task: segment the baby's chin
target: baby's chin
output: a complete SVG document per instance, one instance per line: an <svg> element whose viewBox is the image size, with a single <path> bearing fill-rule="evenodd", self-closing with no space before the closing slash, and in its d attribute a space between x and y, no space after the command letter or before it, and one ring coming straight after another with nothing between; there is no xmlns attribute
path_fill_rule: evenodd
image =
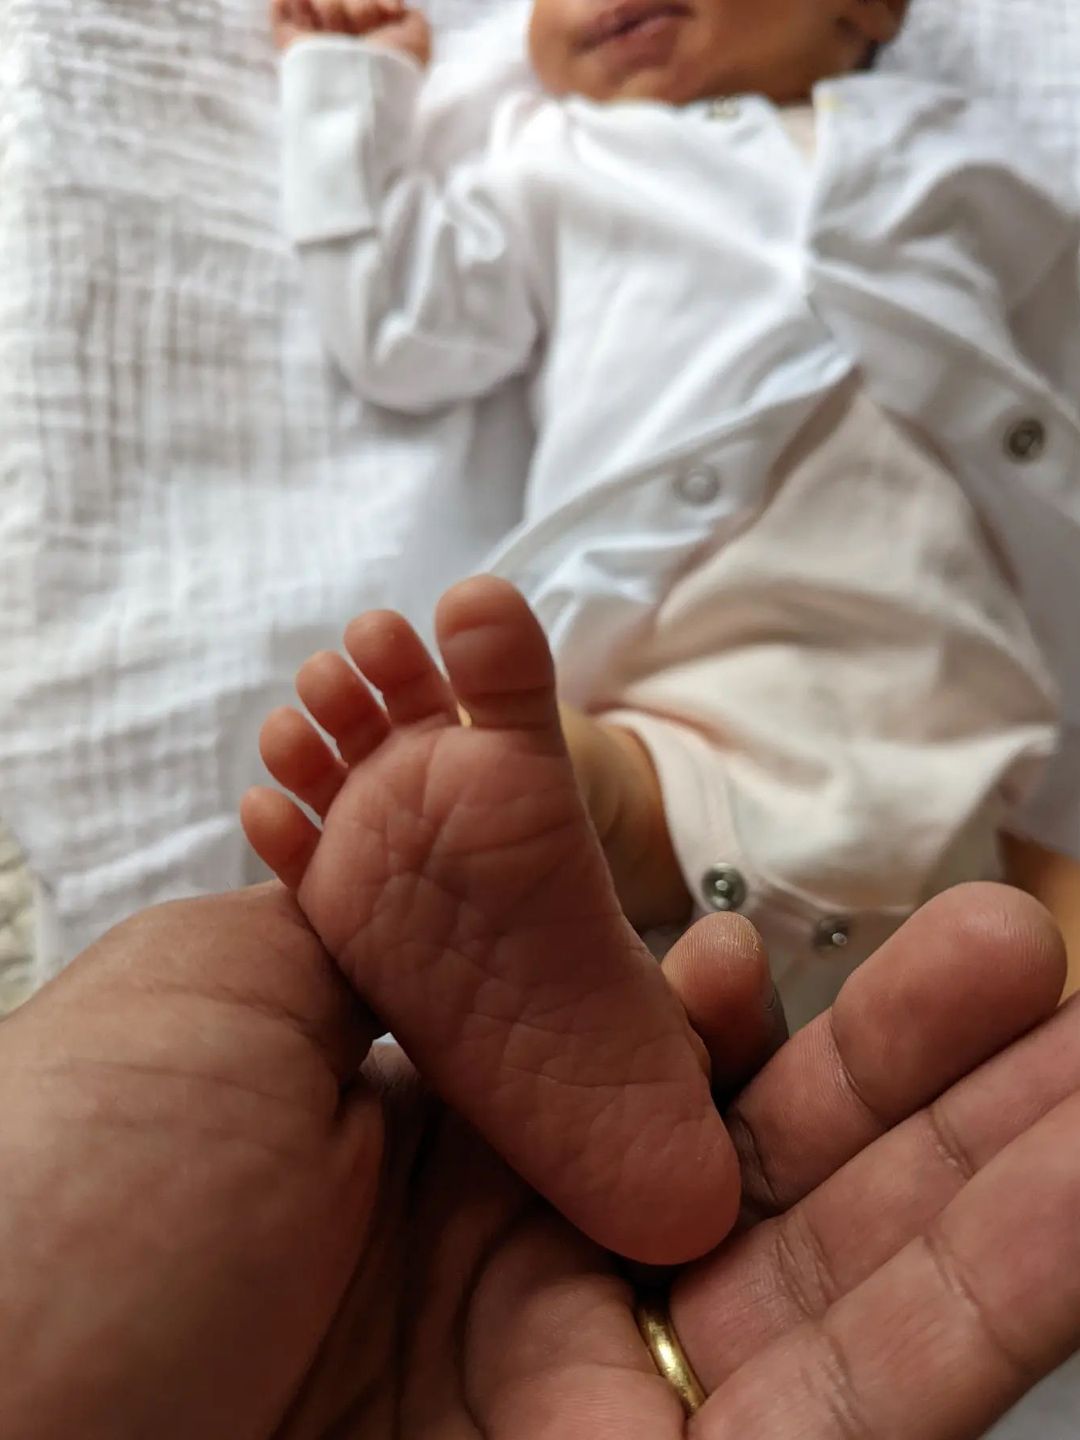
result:
<svg viewBox="0 0 1080 1440"><path fill-rule="evenodd" d="M698 101L714 98L713 87L691 87L678 77L653 71L644 71L632 76L604 95L592 95L587 98L609 103L648 102L677 106L692 104Z"/></svg>
<svg viewBox="0 0 1080 1440"><path fill-rule="evenodd" d="M538 75L541 84L548 93L558 98L576 96L601 104L648 102L676 106L682 106L716 98L718 93L716 86L691 77L681 68L643 68L618 78L590 73L585 66L566 75Z"/></svg>

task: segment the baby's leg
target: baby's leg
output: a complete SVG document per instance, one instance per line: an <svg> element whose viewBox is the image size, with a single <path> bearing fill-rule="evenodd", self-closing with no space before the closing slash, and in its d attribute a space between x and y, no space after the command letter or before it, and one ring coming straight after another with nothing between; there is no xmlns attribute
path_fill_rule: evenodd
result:
<svg viewBox="0 0 1080 1440"><path fill-rule="evenodd" d="M610 869L615 889L625 913L635 927L643 931L686 921L692 912L693 902L672 844L660 781L650 755L640 739L630 730L604 722L566 706L561 712L563 729L576 776Z"/></svg>
<svg viewBox="0 0 1080 1440"><path fill-rule="evenodd" d="M244 824L255 849L296 894L310 922L367 1002L384 1020L436 1089L567 1217L600 1243L642 1261L669 1264L705 1252L729 1230L739 1203L734 1153L712 1101L702 1048L659 969L622 914L580 795L560 728L550 653L539 627L519 595L502 581L479 579L454 588L439 606L438 631L449 684L400 616L379 611L352 623L345 644L359 671L383 694L384 709L341 656L316 655L297 676L300 698L338 747L334 755L308 721L293 711L277 711L263 728L263 755L273 776L324 819L321 833L284 795L261 789L245 797ZM459 702L472 718L469 728L458 723Z"/></svg>

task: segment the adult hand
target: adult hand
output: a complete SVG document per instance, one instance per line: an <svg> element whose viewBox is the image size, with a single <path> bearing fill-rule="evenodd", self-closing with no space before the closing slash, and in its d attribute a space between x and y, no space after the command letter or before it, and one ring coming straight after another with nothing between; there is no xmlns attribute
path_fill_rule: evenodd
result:
<svg viewBox="0 0 1080 1440"><path fill-rule="evenodd" d="M3 1440L159 1437L307 1440L492 1436L663 1440L683 1434L681 1412L636 1335L630 1287L614 1263L555 1218L483 1145L429 1098L394 1051L376 1052L360 1082L352 1079L374 1029L282 892L267 889L155 910L117 930L0 1029L0 1361ZM974 1435L1080 1339L1079 1269L1080 1113L1066 1102L1080 1080L1080 1011L1051 1016L1062 976L1061 947L1042 911L1015 892L973 886L931 904L850 982L834 1012L781 1050L730 1112L745 1164L749 1230L682 1278L674 1295L674 1322L711 1396L694 1424L698 1436L829 1437L854 1430L931 1440Z"/></svg>

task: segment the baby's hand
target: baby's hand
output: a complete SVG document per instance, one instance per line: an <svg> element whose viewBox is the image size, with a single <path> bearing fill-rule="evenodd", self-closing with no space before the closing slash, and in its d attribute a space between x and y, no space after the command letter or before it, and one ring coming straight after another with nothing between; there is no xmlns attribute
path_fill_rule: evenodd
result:
<svg viewBox="0 0 1080 1440"><path fill-rule="evenodd" d="M402 0L271 0L271 16L274 40L279 50L284 50L297 41L313 34L335 33L361 38L406 53L422 65L426 65L430 57L430 28L426 19L419 12L406 8Z"/></svg>

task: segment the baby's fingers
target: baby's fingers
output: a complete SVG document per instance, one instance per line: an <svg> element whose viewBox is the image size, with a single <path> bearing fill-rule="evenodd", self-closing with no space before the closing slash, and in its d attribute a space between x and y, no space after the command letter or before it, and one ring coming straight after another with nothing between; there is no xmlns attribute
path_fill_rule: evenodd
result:
<svg viewBox="0 0 1080 1440"><path fill-rule="evenodd" d="M318 23L309 0L272 0L270 7L271 26L275 42L279 49L285 49L295 41L319 28Z"/></svg>
<svg viewBox="0 0 1080 1440"><path fill-rule="evenodd" d="M350 34L361 36L399 18L403 7L394 0L339 0L345 16L345 24Z"/></svg>
<svg viewBox="0 0 1080 1440"><path fill-rule="evenodd" d="M320 31L342 33L347 32L349 27L344 6L341 0L309 0L308 6L316 26Z"/></svg>

